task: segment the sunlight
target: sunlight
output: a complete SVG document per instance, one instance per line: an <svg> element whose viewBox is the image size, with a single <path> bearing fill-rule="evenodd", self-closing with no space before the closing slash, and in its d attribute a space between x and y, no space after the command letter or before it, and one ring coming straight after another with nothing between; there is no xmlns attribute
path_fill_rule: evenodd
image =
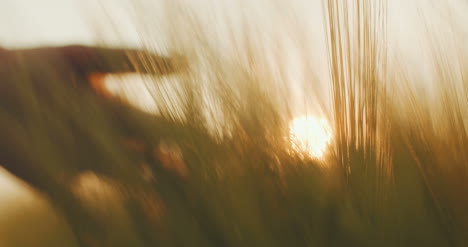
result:
<svg viewBox="0 0 468 247"><path fill-rule="evenodd" d="M290 129L290 138L293 149L299 152L304 153L313 158L322 158L324 155L330 143L332 136L330 127L326 120L310 116L306 116L302 117L296 118L291 122Z"/></svg>
<svg viewBox="0 0 468 247"><path fill-rule="evenodd" d="M129 73L124 75L106 75L103 82L103 85L99 86L95 86L95 90L99 91L105 95L106 94L112 97L116 97L139 109L148 113L154 114L158 113L158 108L153 96L150 91L149 84L144 82L151 80L151 77L146 76L135 73ZM100 81L95 84L101 83Z"/></svg>

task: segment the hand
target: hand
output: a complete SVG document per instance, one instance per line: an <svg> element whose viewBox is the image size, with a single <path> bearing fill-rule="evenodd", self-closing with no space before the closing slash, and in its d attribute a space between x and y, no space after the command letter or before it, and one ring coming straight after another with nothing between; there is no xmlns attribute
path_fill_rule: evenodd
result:
<svg viewBox="0 0 468 247"><path fill-rule="evenodd" d="M45 193L64 210L72 225L81 225L80 220L86 219L86 213L80 210L67 188L61 182L71 179L82 171L88 170L113 176L133 178L133 174L141 174L128 168L129 158L133 151L121 144L130 137L145 142L156 137L149 135L149 128L169 129L176 127L176 123L149 115L103 96L102 77L110 73L148 72L159 75L178 72L184 62L180 57L176 59L152 54L141 50L79 46L64 46L14 50L0 49L0 129L1 133L0 144L0 164L10 172L36 189ZM91 229L74 229L78 231L91 231Z"/></svg>

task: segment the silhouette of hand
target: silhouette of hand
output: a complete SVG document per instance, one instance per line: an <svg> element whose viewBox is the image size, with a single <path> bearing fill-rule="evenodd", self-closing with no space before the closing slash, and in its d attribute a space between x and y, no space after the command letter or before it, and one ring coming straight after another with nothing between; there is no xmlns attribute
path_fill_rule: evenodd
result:
<svg viewBox="0 0 468 247"><path fill-rule="evenodd" d="M103 174L111 177L143 180L140 173L132 169L131 156L146 156L142 152L153 152L144 146L142 151L137 148L133 151L123 144L128 142L129 138L145 145L152 140L158 140L157 136L152 136L149 130L154 128L167 129L176 127L177 123L153 116L106 97L101 78L108 74L137 72L163 75L180 71L186 65L182 57L178 56L170 58L135 49L130 49L78 46L63 46L13 50L0 49L0 164L11 173L26 182L34 188L47 194L54 204L63 210L79 241L86 238L90 233L99 234L98 224L93 223L93 217L80 207L77 199L72 194L67 186L73 178L84 171Z"/></svg>
<svg viewBox="0 0 468 247"><path fill-rule="evenodd" d="M0 49L0 128L2 135L0 142L0 164L12 173L37 188L42 189L47 179L52 179L58 174L67 172L71 165L56 165L50 175L41 166L41 156L45 156L52 151L72 154L73 149L88 146L92 151L68 156L64 162L73 163L81 170L91 169L97 171L119 171L119 169L109 169L103 165L110 158L101 158L102 162L91 161L86 155L96 157L96 153L101 152L103 157L110 155L104 151L106 146L98 136L107 134L107 142L121 142L130 137L145 141L154 137L148 135L146 130L155 127L154 117L131 107L103 96L102 77L108 74L137 72L163 75L176 72L185 65L181 56L172 58L161 56L137 49L128 49L80 46L47 47L13 50ZM63 150L41 150L49 143ZM112 128L103 129L96 127L112 121ZM157 124L169 126L176 123L160 121ZM105 133L94 133L93 128ZM48 166L53 166L47 160ZM124 140L116 141L119 137Z"/></svg>

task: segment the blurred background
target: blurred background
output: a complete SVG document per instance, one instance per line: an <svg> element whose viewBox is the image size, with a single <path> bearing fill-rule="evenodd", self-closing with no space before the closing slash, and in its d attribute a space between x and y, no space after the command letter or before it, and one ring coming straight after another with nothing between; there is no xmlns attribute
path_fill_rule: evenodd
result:
<svg viewBox="0 0 468 247"><path fill-rule="evenodd" d="M463 0L345 0L258 0L254 1L202 0L42 0L0 0L0 47L10 49L77 44L94 46L139 48L161 55L183 57L188 66L177 73L161 76L148 74L106 75L105 88L110 94L151 115L175 123L164 128L153 125L141 131L159 146L159 152L170 158L159 158L170 173L178 173L176 180L152 167L151 176L159 176L145 193L132 190L133 183L116 175L99 175L97 171L84 172L72 183L80 198L107 212L96 211L105 233L96 233L101 240L81 241L74 232L72 222L54 207L55 200L34 188L5 171L0 171L0 246L344 246L465 246L468 242L468 220L466 192L468 188L468 50L468 2ZM111 118L82 127L93 129L83 135L96 135L113 126ZM50 160L67 155L57 144L38 141L34 145L50 145ZM111 161L125 159L126 155L102 149ZM132 202L141 202L145 215L131 213ZM119 163L119 169L136 174L134 166ZM105 132L102 138L113 143L114 134ZM148 62L140 71L153 71L152 64ZM61 119L65 115L55 111L51 116ZM51 164L47 156L42 163ZM110 165L101 169L117 169Z"/></svg>

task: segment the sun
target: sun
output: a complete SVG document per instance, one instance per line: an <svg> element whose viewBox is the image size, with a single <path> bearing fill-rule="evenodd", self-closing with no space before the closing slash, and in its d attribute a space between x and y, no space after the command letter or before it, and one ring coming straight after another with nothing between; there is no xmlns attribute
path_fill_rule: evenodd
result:
<svg viewBox="0 0 468 247"><path fill-rule="evenodd" d="M332 138L331 128L326 120L310 116L305 116L296 118L292 121L290 125L290 129L289 133L292 146L295 151L303 153L310 157L315 158L322 158L326 152Z"/></svg>

